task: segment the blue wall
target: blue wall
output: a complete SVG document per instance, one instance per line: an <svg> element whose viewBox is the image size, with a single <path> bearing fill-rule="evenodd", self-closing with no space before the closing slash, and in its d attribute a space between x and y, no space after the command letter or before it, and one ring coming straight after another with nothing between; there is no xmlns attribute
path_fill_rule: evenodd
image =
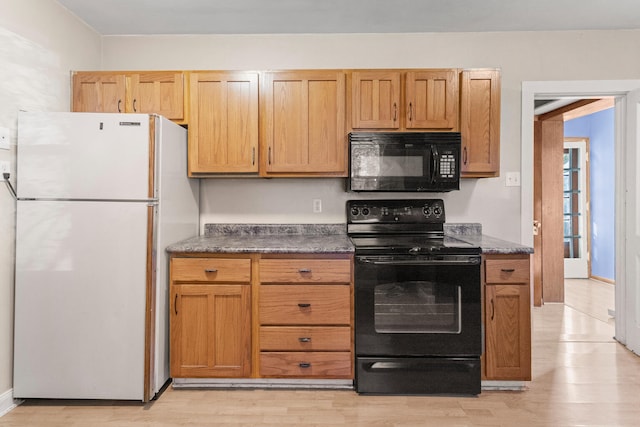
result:
<svg viewBox="0 0 640 427"><path fill-rule="evenodd" d="M590 189L591 199L590 203L591 215L590 231L591 235L591 261L592 275L613 280L615 279L615 156L614 147L614 109L610 108L590 115L567 121L564 125L564 137L589 137L590 159Z"/></svg>

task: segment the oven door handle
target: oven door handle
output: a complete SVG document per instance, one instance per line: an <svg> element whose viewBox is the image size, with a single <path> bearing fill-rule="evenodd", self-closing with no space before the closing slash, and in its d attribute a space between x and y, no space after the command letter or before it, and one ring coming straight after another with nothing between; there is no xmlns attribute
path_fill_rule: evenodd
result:
<svg viewBox="0 0 640 427"><path fill-rule="evenodd" d="M476 265L480 264L480 257L475 257L470 257L447 259L403 259L389 260L387 259L383 260L372 258L368 258L360 257L356 259L360 262L376 265L420 266L422 265L426 266L451 265Z"/></svg>

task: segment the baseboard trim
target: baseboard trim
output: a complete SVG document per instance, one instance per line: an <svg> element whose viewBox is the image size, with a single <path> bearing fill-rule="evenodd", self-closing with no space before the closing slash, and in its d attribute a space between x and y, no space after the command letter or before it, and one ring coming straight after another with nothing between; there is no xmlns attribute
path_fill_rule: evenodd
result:
<svg viewBox="0 0 640 427"><path fill-rule="evenodd" d="M172 384L173 388L260 388L311 389L353 389L353 380L329 379L314 380L310 379L228 379L206 378L174 378Z"/></svg>
<svg viewBox="0 0 640 427"><path fill-rule="evenodd" d="M0 395L0 418L6 414L23 402L23 400L18 400L13 398L13 389L10 389Z"/></svg>

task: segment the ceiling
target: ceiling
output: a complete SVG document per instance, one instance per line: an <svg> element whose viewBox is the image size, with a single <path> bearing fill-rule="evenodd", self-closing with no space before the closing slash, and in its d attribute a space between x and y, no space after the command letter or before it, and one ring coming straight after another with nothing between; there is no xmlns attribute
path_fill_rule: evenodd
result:
<svg viewBox="0 0 640 427"><path fill-rule="evenodd" d="M640 0L378 0L56 0L102 35L197 34L346 33L474 32L502 31L604 30L640 29Z"/></svg>

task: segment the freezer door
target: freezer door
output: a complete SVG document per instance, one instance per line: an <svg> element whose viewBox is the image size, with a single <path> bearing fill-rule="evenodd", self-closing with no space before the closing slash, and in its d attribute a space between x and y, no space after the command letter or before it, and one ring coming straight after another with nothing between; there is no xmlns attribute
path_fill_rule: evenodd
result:
<svg viewBox="0 0 640 427"><path fill-rule="evenodd" d="M149 116L142 114L76 113L42 113L20 112L18 123L17 163L17 192L19 198L78 199L146 199L150 197L149 180L150 137L149 130Z"/></svg>
<svg viewBox="0 0 640 427"><path fill-rule="evenodd" d="M148 205L141 203L43 201L17 201L14 372L14 397L19 398L108 399L143 400L144 383Z"/></svg>

